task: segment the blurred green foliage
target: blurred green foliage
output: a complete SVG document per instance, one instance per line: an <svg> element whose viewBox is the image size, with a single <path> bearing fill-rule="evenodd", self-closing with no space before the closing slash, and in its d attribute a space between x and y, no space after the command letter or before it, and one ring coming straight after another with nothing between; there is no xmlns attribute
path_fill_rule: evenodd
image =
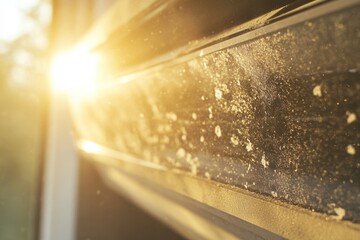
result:
<svg viewBox="0 0 360 240"><path fill-rule="evenodd" d="M33 239L35 223L35 214L38 198L37 194L38 188L39 166L41 131L41 108L38 96L29 93L24 90L6 90L2 89L0 93L0 197L0 239L4 240L19 239Z"/></svg>
<svg viewBox="0 0 360 240"><path fill-rule="evenodd" d="M44 109L46 85L46 53L47 25L40 21L38 12L44 1L40 1L38 5L24 12L33 26L31 31L25 32L10 42L0 41L0 240L9 240L35 239L35 231L37 216L39 196L38 191L40 174L39 170L42 147L41 145L44 134Z"/></svg>

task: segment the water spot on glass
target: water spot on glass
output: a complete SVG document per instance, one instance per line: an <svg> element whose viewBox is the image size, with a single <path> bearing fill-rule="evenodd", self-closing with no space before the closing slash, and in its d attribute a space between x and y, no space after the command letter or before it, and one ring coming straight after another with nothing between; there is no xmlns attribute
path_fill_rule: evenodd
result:
<svg viewBox="0 0 360 240"><path fill-rule="evenodd" d="M179 148L176 153L176 156L179 158L184 158L186 156L186 152L183 148Z"/></svg>
<svg viewBox="0 0 360 240"><path fill-rule="evenodd" d="M222 135L221 129L219 125L218 124L215 128L215 133L218 138L220 138Z"/></svg>
<svg viewBox="0 0 360 240"><path fill-rule="evenodd" d="M215 89L215 98L219 100L222 98L223 94L223 93L220 89L216 88Z"/></svg>

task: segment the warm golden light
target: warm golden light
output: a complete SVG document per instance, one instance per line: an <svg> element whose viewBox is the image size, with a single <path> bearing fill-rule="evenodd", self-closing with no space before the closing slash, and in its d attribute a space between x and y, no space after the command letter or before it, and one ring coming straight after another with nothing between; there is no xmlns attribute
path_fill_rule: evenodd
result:
<svg viewBox="0 0 360 240"><path fill-rule="evenodd" d="M65 92L64 91L74 94L87 94L93 92L96 88L96 70L98 59L97 55L91 54L86 54L79 52L73 51L75 52L64 53L57 55L54 59L52 63L51 70L51 74L52 84L55 91Z"/></svg>
<svg viewBox="0 0 360 240"><path fill-rule="evenodd" d="M91 153L95 154L97 153L101 153L101 147L95 143L94 143L90 141L81 141L79 144L80 149L81 149L87 153Z"/></svg>

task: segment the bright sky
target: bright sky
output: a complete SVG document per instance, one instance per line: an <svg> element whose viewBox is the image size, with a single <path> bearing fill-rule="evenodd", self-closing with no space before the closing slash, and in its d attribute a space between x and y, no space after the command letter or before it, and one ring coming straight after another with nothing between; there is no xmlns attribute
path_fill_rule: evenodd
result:
<svg viewBox="0 0 360 240"><path fill-rule="evenodd" d="M14 39L29 28L27 25L26 17L24 15L24 11L36 5L40 0L0 0L0 40L9 41Z"/></svg>

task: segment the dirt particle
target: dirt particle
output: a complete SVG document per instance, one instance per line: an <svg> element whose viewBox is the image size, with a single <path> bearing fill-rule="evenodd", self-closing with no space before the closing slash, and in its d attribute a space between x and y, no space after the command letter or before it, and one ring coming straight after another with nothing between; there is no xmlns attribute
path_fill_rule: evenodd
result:
<svg viewBox="0 0 360 240"><path fill-rule="evenodd" d="M322 92L321 85L318 85L314 87L313 90L313 95L319 97L323 96L322 95Z"/></svg>
<svg viewBox="0 0 360 240"><path fill-rule="evenodd" d="M162 143L168 144L170 142L170 138L167 136L163 136L161 140Z"/></svg>
<svg viewBox="0 0 360 240"><path fill-rule="evenodd" d="M277 192L273 191L271 191L271 195L274 197L277 197L278 196Z"/></svg>
<svg viewBox="0 0 360 240"><path fill-rule="evenodd" d="M192 113L192 119L195 120L197 119L197 114L196 113Z"/></svg>
<svg viewBox="0 0 360 240"><path fill-rule="evenodd" d="M249 152L253 150L253 145L250 141L249 139L246 140L248 141L246 145L246 150Z"/></svg>
<svg viewBox="0 0 360 240"><path fill-rule="evenodd" d="M265 169L266 168L269 166L269 162L267 161L266 160L265 155L263 155L261 159L261 163Z"/></svg>
<svg viewBox="0 0 360 240"><path fill-rule="evenodd" d="M249 172L251 168L251 164L249 164L248 169L247 167L246 173L250 173Z"/></svg>
<svg viewBox="0 0 360 240"><path fill-rule="evenodd" d="M338 207L339 208L334 208L334 212L338 215L337 216L333 216L333 218L339 220L343 219L343 218L346 214L346 213L345 209Z"/></svg>
<svg viewBox="0 0 360 240"><path fill-rule="evenodd" d="M167 113L166 114L166 118L171 119L169 120L176 121L177 119L177 115L175 113L171 112Z"/></svg>
<svg viewBox="0 0 360 240"><path fill-rule="evenodd" d="M356 114L348 111L346 112L347 118L347 123L350 124L353 122L354 122L358 119L357 118Z"/></svg>
<svg viewBox="0 0 360 240"><path fill-rule="evenodd" d="M181 137L182 140L185 141L186 141L187 137L184 133Z"/></svg>
<svg viewBox="0 0 360 240"><path fill-rule="evenodd" d="M212 107L210 107L208 108L209 114L209 119L213 118Z"/></svg>
<svg viewBox="0 0 360 240"><path fill-rule="evenodd" d="M356 150L353 145L349 144L346 148L346 152L350 155L355 155L356 154Z"/></svg>
<svg viewBox="0 0 360 240"><path fill-rule="evenodd" d="M192 164L191 167L191 171L193 175L197 175L197 165L196 164Z"/></svg>
<svg viewBox="0 0 360 240"><path fill-rule="evenodd" d="M232 144L235 146L237 146L239 144L239 140L237 136L233 134L230 139Z"/></svg>

